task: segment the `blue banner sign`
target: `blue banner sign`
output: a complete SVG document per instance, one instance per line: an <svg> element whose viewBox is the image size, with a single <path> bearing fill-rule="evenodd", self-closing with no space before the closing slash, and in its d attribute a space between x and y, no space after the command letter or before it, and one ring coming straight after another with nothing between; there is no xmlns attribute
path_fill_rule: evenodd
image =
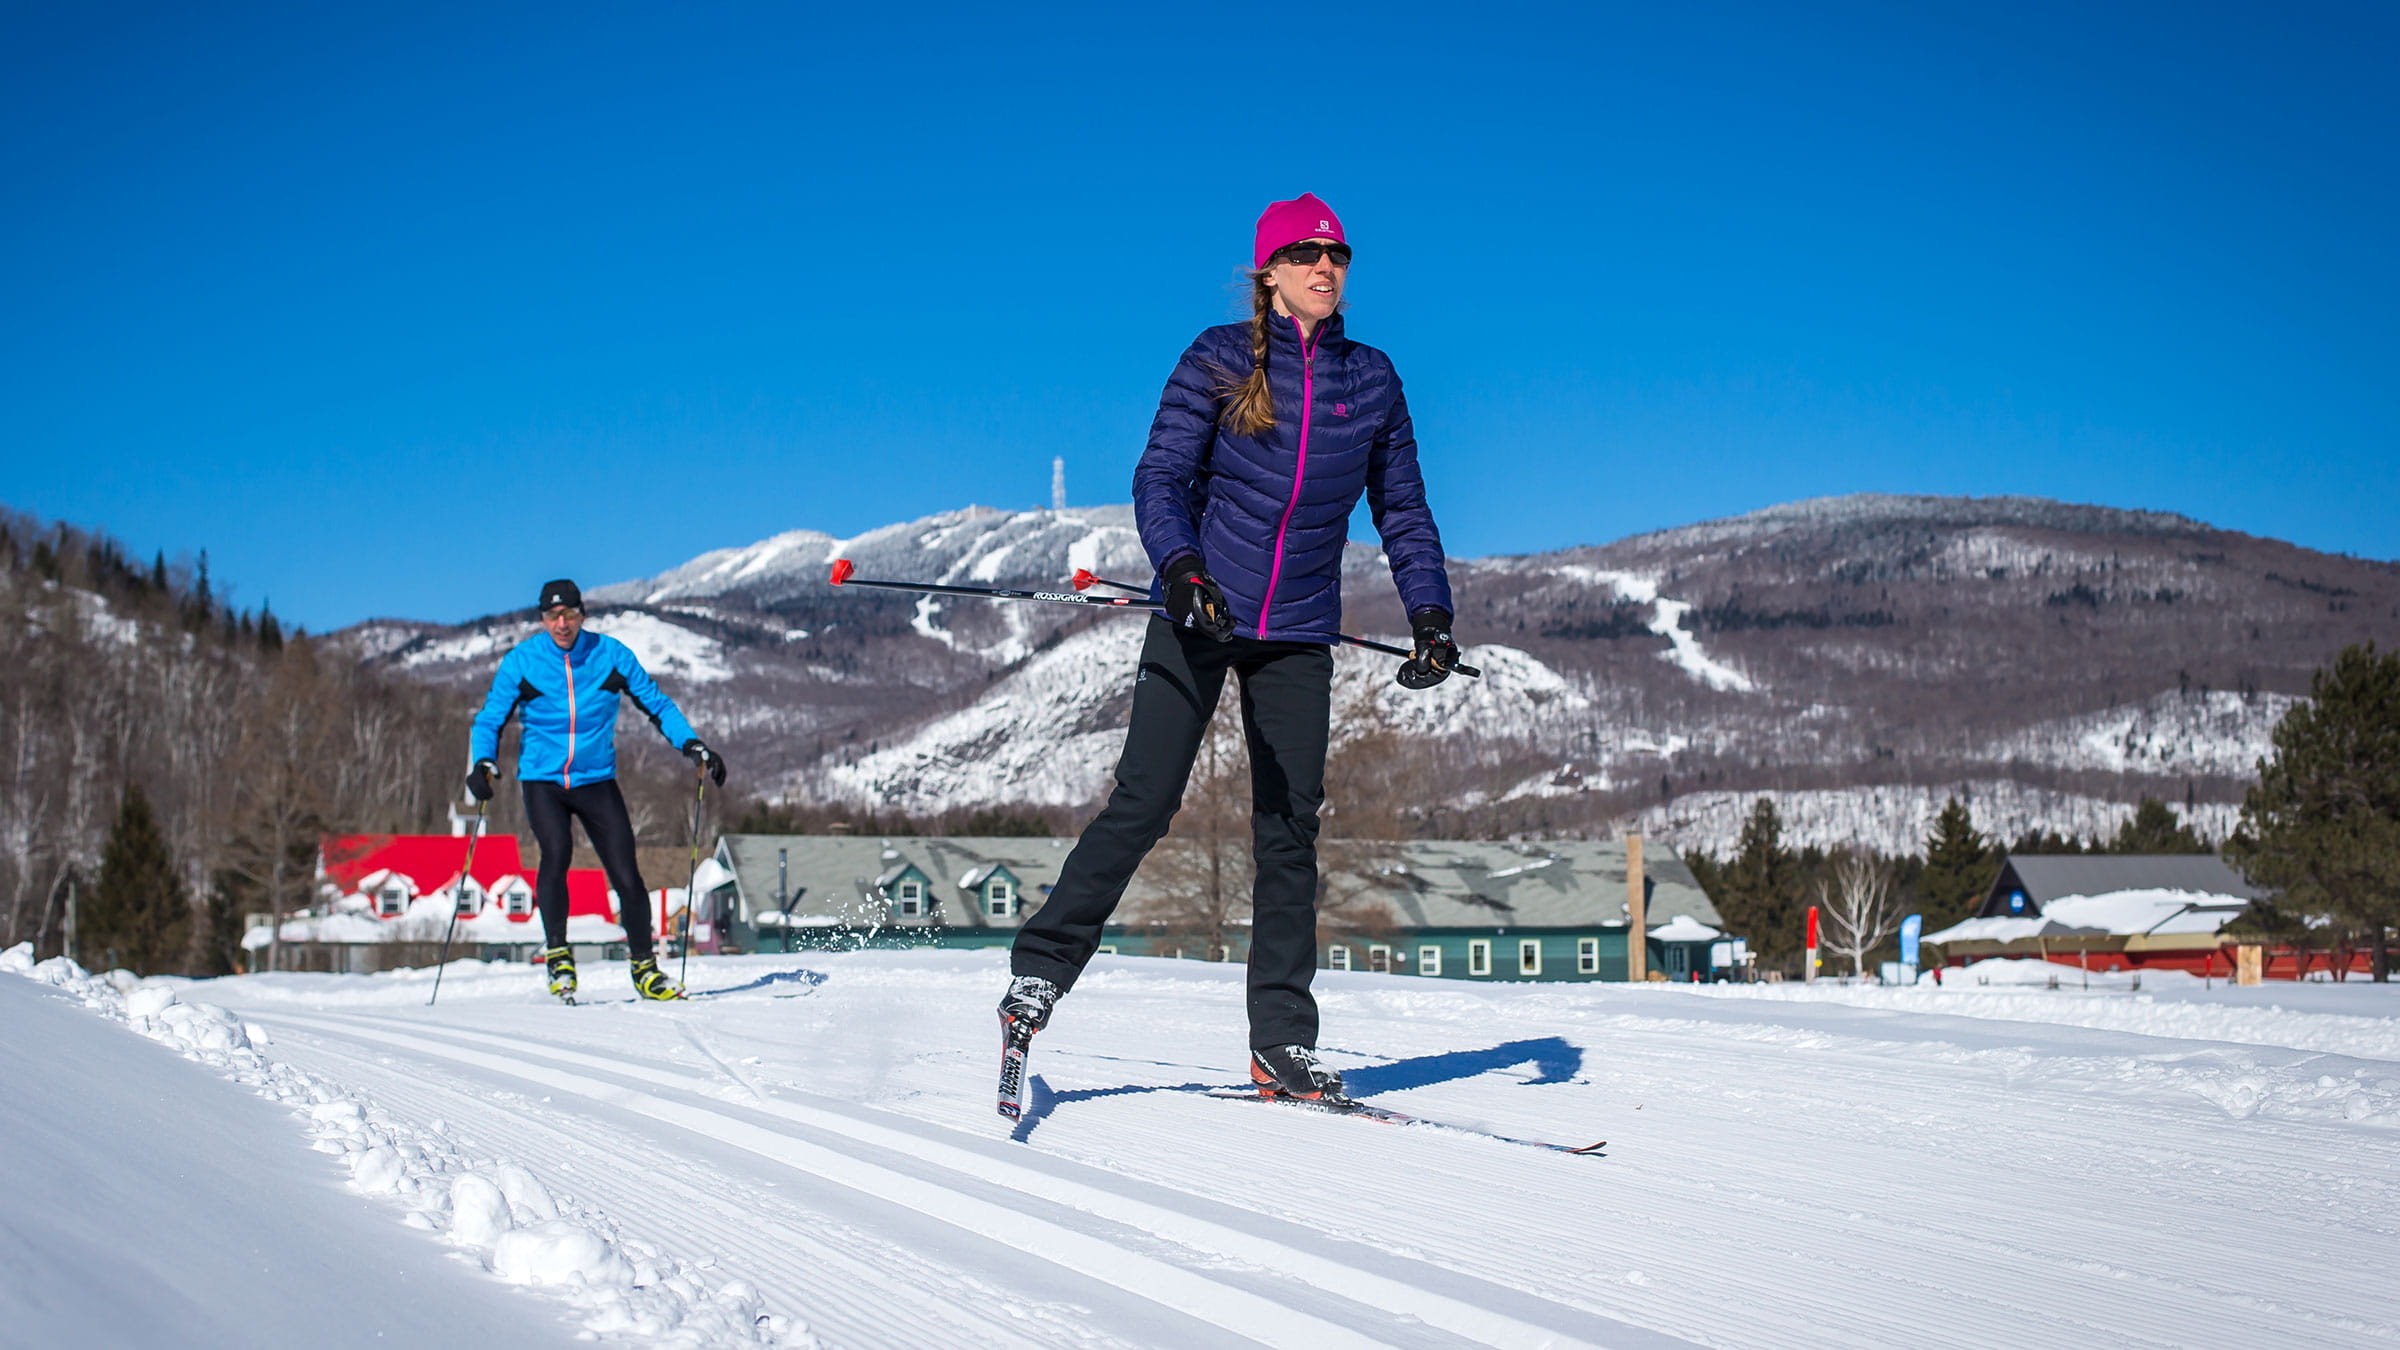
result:
<svg viewBox="0 0 2400 1350"><path fill-rule="evenodd" d="M1900 963L1914 968L1919 962L1919 948L1922 919L1921 914L1912 914L1905 917L1899 930Z"/></svg>

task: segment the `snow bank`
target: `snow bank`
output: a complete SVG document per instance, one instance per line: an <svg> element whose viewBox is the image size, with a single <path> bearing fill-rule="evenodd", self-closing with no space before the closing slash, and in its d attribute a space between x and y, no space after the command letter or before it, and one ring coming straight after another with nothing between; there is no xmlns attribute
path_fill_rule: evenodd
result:
<svg viewBox="0 0 2400 1350"><path fill-rule="evenodd" d="M90 1009L225 1075L298 1113L318 1150L346 1159L355 1189L396 1206L409 1226L438 1234L505 1282L541 1287L571 1306L588 1332L655 1345L690 1347L817 1344L805 1327L765 1312L759 1293L741 1281L711 1282L703 1266L619 1231L608 1218L548 1189L529 1170L507 1159L471 1155L456 1143L441 1122L413 1126L342 1088L268 1057L265 1031L220 1006L182 1002L175 981L143 981L119 971L96 977L63 957L35 963L29 943L0 952L0 971L25 976L69 993Z"/></svg>

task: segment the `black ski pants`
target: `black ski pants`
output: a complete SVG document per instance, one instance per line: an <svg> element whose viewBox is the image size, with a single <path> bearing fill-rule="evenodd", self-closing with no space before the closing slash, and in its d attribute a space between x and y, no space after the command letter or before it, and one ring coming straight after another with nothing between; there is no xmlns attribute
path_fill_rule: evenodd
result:
<svg viewBox="0 0 2400 1350"><path fill-rule="evenodd" d="M536 898L548 947L565 946L569 904L567 877L573 854L572 821L579 819L618 899L630 956L637 960L652 957L654 946L650 902L636 861L635 834L620 790L613 778L566 787L555 781L529 779L521 782L526 815L539 851Z"/></svg>
<svg viewBox="0 0 2400 1350"><path fill-rule="evenodd" d="M1012 973L1043 977L1069 989L1096 949L1101 932L1145 856L1166 832L1179 806L1228 672L1237 676L1252 779L1254 880L1252 940L1248 963L1248 1009L1252 1047L1316 1043L1319 1016L1310 988L1316 966L1317 839L1328 743L1333 659L1329 645L1236 638L1222 644L1153 618L1143 646L1127 737L1108 804L1083 831L1048 899L1022 924L1012 951Z"/></svg>

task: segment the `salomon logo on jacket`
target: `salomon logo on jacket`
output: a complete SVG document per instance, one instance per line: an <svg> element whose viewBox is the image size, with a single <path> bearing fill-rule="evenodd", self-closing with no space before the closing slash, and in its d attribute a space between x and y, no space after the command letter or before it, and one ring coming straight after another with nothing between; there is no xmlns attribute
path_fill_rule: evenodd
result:
<svg viewBox="0 0 2400 1350"><path fill-rule="evenodd" d="M623 698L630 698L676 748L696 737L689 724L621 641L586 629L571 648L560 649L545 631L528 637L504 656L470 734L470 761L496 757L500 732L511 715L521 716L524 731L518 769L519 779L555 781L569 787L614 778L614 733Z"/></svg>

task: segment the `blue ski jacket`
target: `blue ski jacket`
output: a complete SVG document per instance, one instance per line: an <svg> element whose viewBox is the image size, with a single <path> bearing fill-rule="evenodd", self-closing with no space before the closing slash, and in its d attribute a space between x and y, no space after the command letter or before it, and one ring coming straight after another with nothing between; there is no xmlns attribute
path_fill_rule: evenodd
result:
<svg viewBox="0 0 2400 1350"><path fill-rule="evenodd" d="M1270 320L1268 371L1276 422L1258 437L1241 435L1219 421L1227 395L1254 367L1248 322L1205 329L1182 356L1169 380L1133 481L1138 532L1155 570L1186 552L1198 553L1225 594L1241 637L1333 643L1341 632L1340 571L1350 514L1364 492L1406 611L1453 608L1441 539L1429 508L1400 379L1384 352L1347 339L1338 313L1304 343L1296 321L1279 315Z"/></svg>
<svg viewBox="0 0 2400 1350"><path fill-rule="evenodd" d="M561 650L546 632L536 632L505 655L470 732L470 763L496 757L499 737L509 717L522 713L523 735L518 768L519 779L556 781L567 787L610 779L615 775L614 733L623 697L629 697L677 749L696 737L688 722L621 641L586 629L572 647Z"/></svg>

